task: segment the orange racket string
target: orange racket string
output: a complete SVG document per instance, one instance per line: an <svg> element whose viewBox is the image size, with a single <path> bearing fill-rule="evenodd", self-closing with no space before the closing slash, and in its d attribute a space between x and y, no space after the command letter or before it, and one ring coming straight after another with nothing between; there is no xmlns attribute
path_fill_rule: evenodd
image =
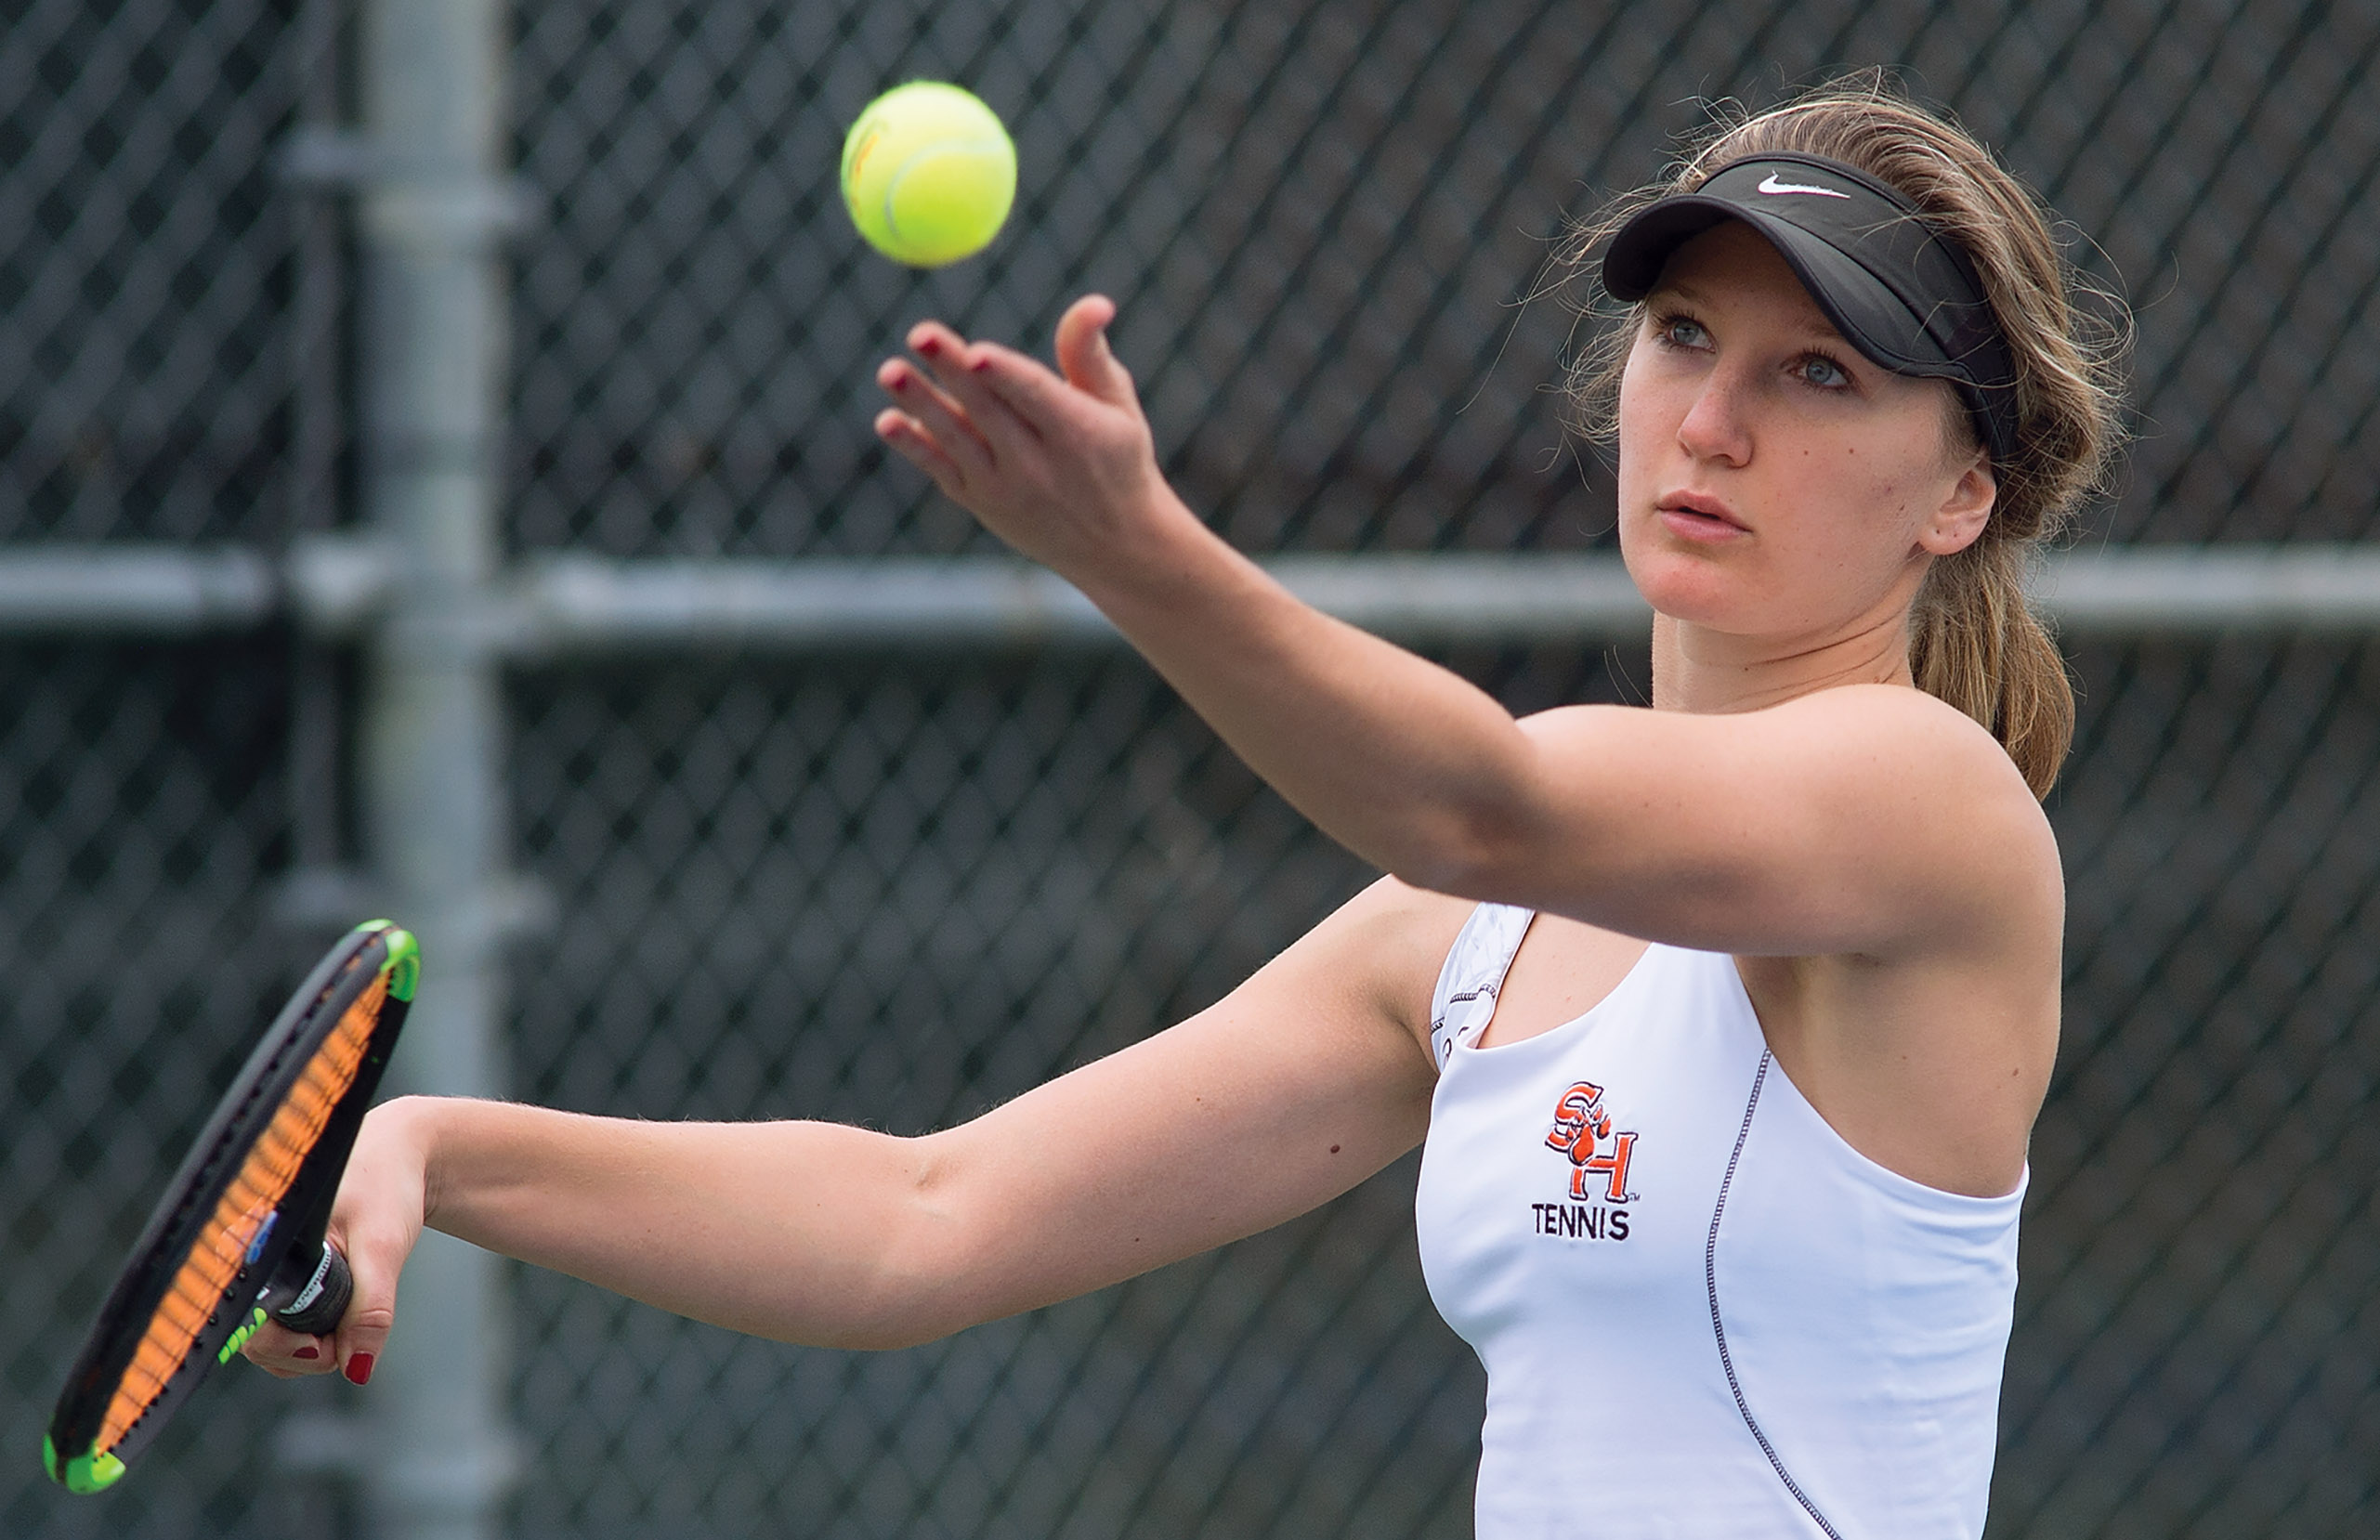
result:
<svg viewBox="0 0 2380 1540"><path fill-rule="evenodd" d="M260 1227L280 1203L354 1079L387 993L386 971L349 1007L306 1066L226 1190L155 1312L109 1405L94 1450L110 1451L147 1410L181 1367L237 1275Z"/></svg>

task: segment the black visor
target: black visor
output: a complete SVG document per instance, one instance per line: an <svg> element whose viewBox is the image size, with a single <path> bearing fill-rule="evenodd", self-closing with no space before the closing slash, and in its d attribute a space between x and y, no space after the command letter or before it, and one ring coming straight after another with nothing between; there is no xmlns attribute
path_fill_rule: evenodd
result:
<svg viewBox="0 0 2380 1540"><path fill-rule="evenodd" d="M1733 163L1711 175L1694 192L1661 199L1632 216L1614 237L1601 270L1605 290L1622 301L1641 301L1656 287L1665 264L1681 244L1726 218L1742 219L1773 244L1845 340L1871 361L1897 374L1950 379L1957 387L1994 461L2005 463L2016 448L2017 414L2013 370L2006 344L1968 255L1901 194L1853 167L1819 156L1772 153Z"/></svg>

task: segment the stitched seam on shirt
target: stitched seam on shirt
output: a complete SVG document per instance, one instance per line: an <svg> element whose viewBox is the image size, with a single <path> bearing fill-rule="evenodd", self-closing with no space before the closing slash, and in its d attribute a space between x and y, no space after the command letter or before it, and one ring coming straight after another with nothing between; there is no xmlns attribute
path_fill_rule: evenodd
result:
<svg viewBox="0 0 2380 1540"><path fill-rule="evenodd" d="M1441 1067L1451 1055L1452 1047L1456 1046L1456 1037L1447 1027L1447 1020L1457 1006L1470 1003L1483 998L1493 1000L1500 991L1500 983L1450 995L1447 999L1447 1011L1434 1018L1431 1024L1431 1033Z"/></svg>
<svg viewBox="0 0 2380 1540"><path fill-rule="evenodd" d="M1831 1540L1844 1539L1796 1482L1751 1412L1734 1368L1725 1337L1716 1280L1716 1247L1723 1210L1773 1054L1764 1049L1714 1209L1706 1249L1706 1277L1711 1321L1723 1369L1741 1416L1788 1492Z"/></svg>

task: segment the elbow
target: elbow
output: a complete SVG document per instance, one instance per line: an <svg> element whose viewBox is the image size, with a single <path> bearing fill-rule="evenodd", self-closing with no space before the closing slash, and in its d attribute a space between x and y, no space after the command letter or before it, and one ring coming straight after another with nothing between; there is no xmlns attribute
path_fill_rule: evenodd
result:
<svg viewBox="0 0 2380 1540"><path fill-rule="evenodd" d="M1417 828L1407 848L1395 853L1386 866L1392 874L1412 886L1453 896L1486 901L1524 902L1546 842L1531 833L1531 821L1504 804L1476 804L1453 810Z"/></svg>
<svg viewBox="0 0 2380 1540"><path fill-rule="evenodd" d="M864 1325L827 1340L807 1344L857 1351L890 1351L927 1345L954 1334L960 1328L932 1329L915 1322L888 1322Z"/></svg>
<svg viewBox="0 0 2380 1540"><path fill-rule="evenodd" d="M874 1265L855 1282L854 1295L830 1339L815 1344L868 1352L919 1347L947 1338L992 1316L976 1310L978 1271L965 1260L979 1250L963 1217L968 1211L945 1144L932 1135L906 1142L912 1157L895 1203L883 1216Z"/></svg>
<svg viewBox="0 0 2380 1540"><path fill-rule="evenodd" d="M859 1288L859 1295L833 1324L823 1330L801 1325L782 1338L804 1345L860 1351L887 1351L926 1345L955 1334L974 1323L952 1312L930 1281L897 1274L888 1270Z"/></svg>
<svg viewBox="0 0 2380 1540"><path fill-rule="evenodd" d="M1527 902L1551 852L1566 833L1558 808L1572 773L1549 765L1543 749L1523 724L1506 738L1478 745L1458 772L1443 777L1391 821L1397 847L1372 857L1403 881L1430 891L1479 900Z"/></svg>

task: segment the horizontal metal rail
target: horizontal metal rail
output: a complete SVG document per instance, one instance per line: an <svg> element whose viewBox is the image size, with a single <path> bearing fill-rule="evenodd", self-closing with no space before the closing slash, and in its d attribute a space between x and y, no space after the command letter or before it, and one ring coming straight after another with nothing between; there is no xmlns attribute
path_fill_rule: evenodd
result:
<svg viewBox="0 0 2380 1540"><path fill-rule="evenodd" d="M158 637L250 628L271 620L282 604L282 585L276 565L251 550L209 550L161 545L59 545L0 546L0 634L94 633Z"/></svg>
<svg viewBox="0 0 2380 1540"><path fill-rule="evenodd" d="M780 654L860 649L1110 646L1116 633L1077 590L1048 571L1008 558L617 560L564 553L519 562L481 615L450 618L493 653L527 659L691 649ZM388 560L367 540L314 539L278 560L254 550L119 545L0 547L0 635L161 636L242 631L284 619L320 635L350 635L378 618L390 588ZM2380 634L2380 545L2121 547L2060 554L2044 563L2034 600L2067 637L2193 637L2233 633ZM1616 558L1606 555L1282 555L1266 564L1289 588L1319 607L1380 634L1420 644L1521 644L1616 639L1641 634L1650 616Z"/></svg>
<svg viewBox="0 0 2380 1540"><path fill-rule="evenodd" d="M2048 560L2033 590L2035 601L2065 634L2136 636L2245 632L2380 633L2380 545L2310 544L2307 545L2125 547L2066 553Z"/></svg>
<svg viewBox="0 0 2380 1540"><path fill-rule="evenodd" d="M1099 646L1117 639L1107 621L1075 588L1046 569L998 557L770 563L607 562L569 555L530 567L520 588L536 646L556 651L613 650L677 644L779 651L865 646ZM1513 641L1638 633L1651 614L1616 562L1608 558L1375 555L1280 557L1266 565L1306 601L1367 630L1410 641Z"/></svg>

